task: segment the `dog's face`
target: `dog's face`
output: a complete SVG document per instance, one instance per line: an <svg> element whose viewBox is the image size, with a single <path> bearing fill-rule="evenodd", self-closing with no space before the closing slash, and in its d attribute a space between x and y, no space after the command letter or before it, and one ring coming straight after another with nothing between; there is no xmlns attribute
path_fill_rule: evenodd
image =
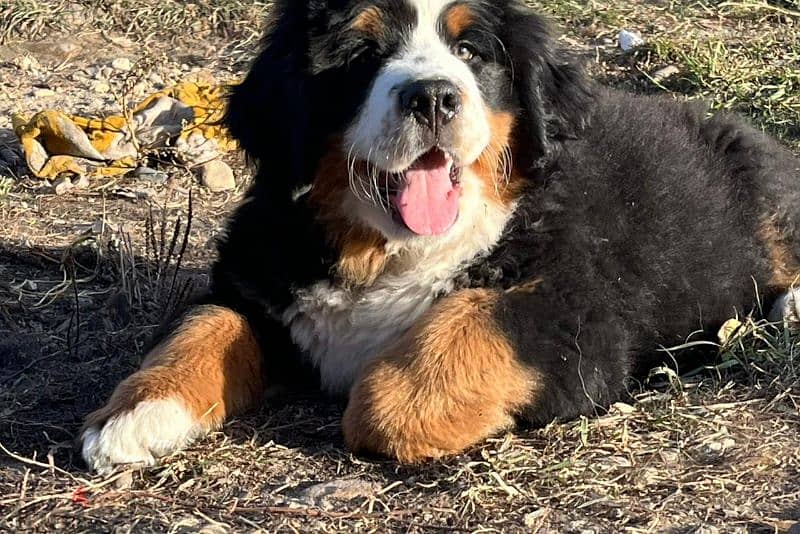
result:
<svg viewBox="0 0 800 534"><path fill-rule="evenodd" d="M458 221L474 213L487 196L505 187L510 167L508 140L513 118L511 97L513 93L510 67L503 55L502 42L498 37L499 17L479 2L453 2L449 0L407 0L402 3L362 3L354 5L347 34L343 39L362 44L361 54L375 54L379 66L369 83L369 88L358 111L345 129L343 148L346 152L350 193L344 197L344 203L357 218L392 238L407 236L437 236L449 232ZM480 158L486 159L488 174L479 172L474 168Z"/></svg>
<svg viewBox="0 0 800 534"><path fill-rule="evenodd" d="M286 166L295 192L313 191L328 219L336 218L373 228L389 239L404 240L445 236L458 228L465 232L480 216L487 203L508 204L513 152L524 151L523 160L528 165L546 152L548 138L571 108L569 83L579 75L565 62L561 61L541 19L513 0L343 0L313 1L288 0L279 5L266 46L247 79L233 94L228 123L247 151L264 165L276 156L297 160ZM264 131L269 125L293 130L278 134Z"/></svg>

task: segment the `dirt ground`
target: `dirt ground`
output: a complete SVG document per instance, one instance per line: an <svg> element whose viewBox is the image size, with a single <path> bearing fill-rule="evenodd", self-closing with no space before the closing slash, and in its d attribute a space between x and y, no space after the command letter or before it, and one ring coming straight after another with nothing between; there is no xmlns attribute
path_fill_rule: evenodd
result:
<svg viewBox="0 0 800 534"><path fill-rule="evenodd" d="M213 76L222 82L241 76L255 51L261 23L270 3L234 0L187 3L168 0L89 2L12 0L0 5L0 531L132 532L327 531L612 532L800 532L800 381L797 368L800 340L777 327L744 321L743 333L721 348L718 364L678 376L668 369L656 370L647 384L631 384L632 398L603 415L498 437L462 455L414 468L354 457L343 448L339 424L343 405L314 397L270 399L259 412L230 422L225 428L149 470L95 477L88 474L72 444L84 416L103 402L117 381L137 368L144 344L168 309L204 286L221 225L251 178L239 155L227 157L237 172L237 189L215 194L199 186L192 172L151 159L145 162L168 174L164 183L138 178L103 179L58 195L51 183L33 178L25 168L11 125L10 113L54 108L85 115L109 114L155 90L191 76ZM795 148L800 146L800 8L792 1L601 1L539 0L531 3L552 15L565 32L564 40L584 56L595 76L630 90L708 100L714 107L739 110ZM621 52L616 37L621 29L638 31L646 43L633 52Z"/></svg>

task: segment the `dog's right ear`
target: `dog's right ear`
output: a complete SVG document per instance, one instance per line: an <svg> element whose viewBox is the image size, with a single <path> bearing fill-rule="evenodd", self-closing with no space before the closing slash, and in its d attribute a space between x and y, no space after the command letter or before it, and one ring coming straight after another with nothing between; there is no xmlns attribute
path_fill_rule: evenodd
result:
<svg viewBox="0 0 800 534"><path fill-rule="evenodd" d="M279 0L272 8L267 32L262 43L262 51L253 63L245 80L230 91L224 122L249 158L261 168L268 162L271 170L291 187L297 187L307 174L303 151L306 145L309 126L308 106L308 36L304 26L307 17L308 3L296 0Z"/></svg>

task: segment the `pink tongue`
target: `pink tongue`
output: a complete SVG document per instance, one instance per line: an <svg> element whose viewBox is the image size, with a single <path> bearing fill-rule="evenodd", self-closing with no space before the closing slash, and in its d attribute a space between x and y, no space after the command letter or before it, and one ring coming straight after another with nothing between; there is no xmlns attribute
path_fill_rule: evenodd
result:
<svg viewBox="0 0 800 534"><path fill-rule="evenodd" d="M450 229L458 217L460 190L454 187L450 177L452 163L445 159L444 155L429 153L424 156L410 169L404 173L405 183L393 200L402 220L411 231L419 235L439 235Z"/></svg>

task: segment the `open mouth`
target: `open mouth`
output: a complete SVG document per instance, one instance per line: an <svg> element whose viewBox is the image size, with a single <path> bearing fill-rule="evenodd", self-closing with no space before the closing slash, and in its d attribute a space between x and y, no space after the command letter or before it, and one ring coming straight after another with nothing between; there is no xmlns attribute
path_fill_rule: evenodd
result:
<svg viewBox="0 0 800 534"><path fill-rule="evenodd" d="M421 156L407 169L397 174L394 186L387 192L395 221L404 226L417 235L424 236L440 235L448 231L456 222L459 212L459 202L462 192L460 180L462 169L454 164L452 156L438 148L433 148Z"/></svg>

